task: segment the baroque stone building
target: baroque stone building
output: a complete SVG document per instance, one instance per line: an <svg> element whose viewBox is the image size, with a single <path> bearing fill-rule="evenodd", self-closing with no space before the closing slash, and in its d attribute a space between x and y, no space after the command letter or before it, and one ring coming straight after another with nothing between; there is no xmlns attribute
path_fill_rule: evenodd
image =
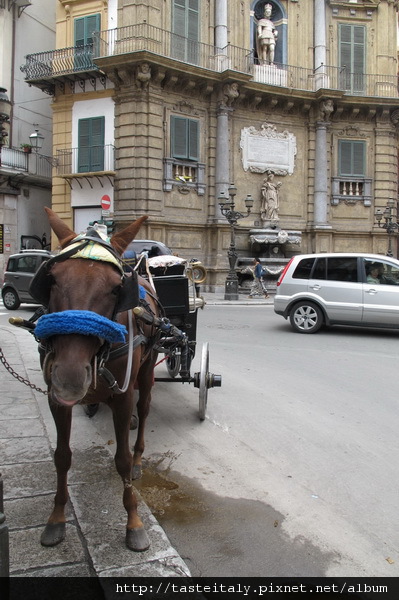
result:
<svg viewBox="0 0 399 600"><path fill-rule="evenodd" d="M386 205L388 198L397 201L398 130L399 114L397 66L397 0L380 0L196 0L58 0L56 49L27 56L24 68L27 81L53 96L53 208L77 230L102 217L118 226L143 214L151 215L142 236L163 241L181 256L200 258L208 269L207 287L214 291L223 285L228 267L229 225L220 212L218 197L233 181L237 189L236 208L245 212L244 199L250 193L254 200L253 212L237 226L237 249L242 256L254 254L250 232L262 230L261 189L267 174L272 170L279 182L278 230L297 232L297 238L285 246L285 254L314 251L369 251L386 253L387 234L375 224L375 209ZM263 58L258 30L267 4L273 28L275 46L273 60Z"/></svg>

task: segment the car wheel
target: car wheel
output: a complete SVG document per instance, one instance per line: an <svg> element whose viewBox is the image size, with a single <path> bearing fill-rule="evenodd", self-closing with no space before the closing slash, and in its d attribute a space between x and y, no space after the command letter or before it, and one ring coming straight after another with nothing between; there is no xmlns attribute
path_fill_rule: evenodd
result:
<svg viewBox="0 0 399 600"><path fill-rule="evenodd" d="M303 333L316 333L322 326L324 320L322 310L314 303L306 301L302 301L294 306L290 313L290 321L291 325L296 332Z"/></svg>
<svg viewBox="0 0 399 600"><path fill-rule="evenodd" d="M5 307L9 310L15 310L19 308L21 302L17 294L10 288L6 288L2 293L3 303Z"/></svg>

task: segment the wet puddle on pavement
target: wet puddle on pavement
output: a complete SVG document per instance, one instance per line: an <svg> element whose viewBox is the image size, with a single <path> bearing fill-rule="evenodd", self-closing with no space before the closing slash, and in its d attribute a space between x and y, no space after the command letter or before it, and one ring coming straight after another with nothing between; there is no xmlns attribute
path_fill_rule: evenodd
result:
<svg viewBox="0 0 399 600"><path fill-rule="evenodd" d="M330 561L338 559L334 553L324 552L301 535L292 540L282 526L286 517L265 502L243 498L235 498L220 496L203 488L201 484L173 470L174 455L168 452L163 455L153 455L143 462L143 478L133 483L172 543L188 566L193 576L203 577L234 576L256 577L264 574L266 566L270 576L292 576L305 573L313 577L323 577Z"/></svg>

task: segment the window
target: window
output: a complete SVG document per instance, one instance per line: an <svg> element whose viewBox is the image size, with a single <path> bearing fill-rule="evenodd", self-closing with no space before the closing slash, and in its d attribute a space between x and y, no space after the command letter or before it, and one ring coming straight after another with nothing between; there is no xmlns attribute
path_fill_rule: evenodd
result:
<svg viewBox="0 0 399 600"><path fill-rule="evenodd" d="M80 119L78 123L78 173L104 171L104 137L105 117L94 117L96 118Z"/></svg>
<svg viewBox="0 0 399 600"><path fill-rule="evenodd" d="M292 279L309 279L315 259L313 258L307 258L309 259L304 259L299 262L292 277L294 278Z"/></svg>
<svg viewBox="0 0 399 600"><path fill-rule="evenodd" d="M336 258L328 258L327 265L327 280L340 281L357 282L357 257L338 257Z"/></svg>
<svg viewBox="0 0 399 600"><path fill-rule="evenodd" d="M366 145L365 141L345 140L339 140L338 147L338 155L339 175L344 176L365 177L365 167Z"/></svg>
<svg viewBox="0 0 399 600"><path fill-rule="evenodd" d="M365 259L365 266L366 282L374 284L395 285L399 285L399 269L395 265L381 261L376 262L371 260Z"/></svg>
<svg viewBox="0 0 399 600"><path fill-rule="evenodd" d="M199 121L179 116L171 116L171 157L177 159L199 161Z"/></svg>
<svg viewBox="0 0 399 600"><path fill-rule="evenodd" d="M342 24L339 27L339 65L341 69L340 77L342 89L352 93L364 92L365 54L366 30L365 26Z"/></svg>
<svg viewBox="0 0 399 600"><path fill-rule="evenodd" d="M172 6L172 57L193 64L198 64L199 19L199 0L174 0Z"/></svg>
<svg viewBox="0 0 399 600"><path fill-rule="evenodd" d="M75 50L74 64L75 70L84 70L88 68L93 68L92 60L94 40L93 35L93 31L99 31L101 27L101 19L100 14L96 14L74 19L74 23Z"/></svg>

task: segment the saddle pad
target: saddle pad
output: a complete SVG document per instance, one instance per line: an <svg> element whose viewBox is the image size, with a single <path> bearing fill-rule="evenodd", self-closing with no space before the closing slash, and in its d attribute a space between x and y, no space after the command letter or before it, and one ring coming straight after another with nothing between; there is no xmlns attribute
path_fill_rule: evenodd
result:
<svg viewBox="0 0 399 600"><path fill-rule="evenodd" d="M120 261L114 256L112 254L107 248L98 243L90 241L86 246L68 258L74 259L79 258L87 259L111 263L118 268L123 276L124 272ZM81 242L79 239L76 243L74 242L61 251L60 254L64 252L69 251L73 248L79 245Z"/></svg>

